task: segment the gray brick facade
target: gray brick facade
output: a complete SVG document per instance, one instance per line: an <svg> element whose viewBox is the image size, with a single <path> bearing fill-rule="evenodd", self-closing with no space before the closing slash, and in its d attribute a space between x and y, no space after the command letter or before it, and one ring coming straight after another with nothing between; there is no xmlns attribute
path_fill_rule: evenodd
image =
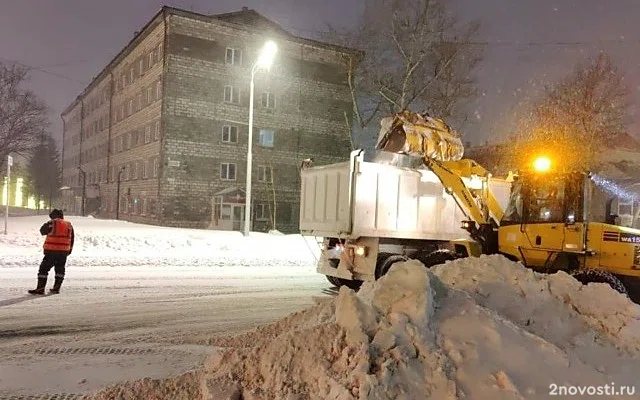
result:
<svg viewBox="0 0 640 400"><path fill-rule="evenodd" d="M255 79L252 188L253 230L273 229L273 210L275 204L276 228L284 232L295 232L298 228L299 196L299 167L303 159L313 157L316 164L326 164L346 160L351 148L345 117L351 121L351 106L344 57L356 56L355 51L292 36L252 10L214 16L206 16L164 7L62 115L64 122L64 183L67 187L64 206L72 213L81 213L83 178L80 168L86 173L85 208L100 217L115 218L118 211L120 219L161 225L200 228L239 229L238 225L225 224L239 209L246 184L246 162L251 68L259 49L267 38L275 40L280 48L271 72L258 72ZM118 174L120 178L120 197L118 201Z"/></svg>

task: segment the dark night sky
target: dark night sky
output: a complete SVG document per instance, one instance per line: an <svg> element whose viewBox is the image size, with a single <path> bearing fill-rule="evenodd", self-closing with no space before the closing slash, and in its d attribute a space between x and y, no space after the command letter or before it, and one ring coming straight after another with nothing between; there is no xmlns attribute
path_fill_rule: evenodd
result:
<svg viewBox="0 0 640 400"><path fill-rule="evenodd" d="M640 16L640 1L636 0L478 0L454 0L456 12L464 19L479 19L483 22L482 37L492 44L487 47L484 62L479 73L482 95L470 106L472 120L464 126L464 136L475 142L489 140L495 143L507 130L516 106L523 98L536 95L540 82L553 82L571 70L576 61L602 50L608 51L627 75L636 109L640 102L640 30L636 29ZM338 26L354 25L364 8L364 0L219 0L215 1L189 0L163 2L155 0L0 0L0 58L15 60L70 78L60 77L36 71L32 73L30 85L51 106L52 130L58 134L61 128L59 114L106 64L164 4L205 13L220 13L238 10L244 5L255 9L298 35L311 37L328 22ZM586 45L526 44L530 42L580 42ZM631 126L633 134L640 132L640 123Z"/></svg>

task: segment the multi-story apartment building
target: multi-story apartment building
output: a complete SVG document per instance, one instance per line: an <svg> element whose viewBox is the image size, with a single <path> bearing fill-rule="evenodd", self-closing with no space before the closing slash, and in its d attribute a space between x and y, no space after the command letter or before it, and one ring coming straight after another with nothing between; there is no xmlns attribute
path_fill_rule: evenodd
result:
<svg viewBox="0 0 640 400"><path fill-rule="evenodd" d="M362 56L356 51L294 36L256 12L245 8L238 12L211 16L164 7L107 66L62 114L64 125L63 153L64 207L71 213L93 213L101 217L172 226L224 229L241 229L243 223L251 68L261 47L268 38L279 44L277 58L271 71L257 73L255 81L252 204L254 230L266 230L275 227L288 232L297 230L299 207L299 167L302 160L312 157L317 165L346 160L350 149L349 122L352 113L346 60Z"/></svg>

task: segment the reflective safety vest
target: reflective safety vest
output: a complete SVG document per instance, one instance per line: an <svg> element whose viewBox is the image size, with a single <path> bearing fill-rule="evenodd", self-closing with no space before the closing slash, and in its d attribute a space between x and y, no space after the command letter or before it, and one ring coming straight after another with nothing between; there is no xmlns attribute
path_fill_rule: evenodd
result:
<svg viewBox="0 0 640 400"><path fill-rule="evenodd" d="M62 219L54 219L52 222L52 230L47 234L44 245L44 250L67 252L71 251L71 241L73 229L71 223Z"/></svg>

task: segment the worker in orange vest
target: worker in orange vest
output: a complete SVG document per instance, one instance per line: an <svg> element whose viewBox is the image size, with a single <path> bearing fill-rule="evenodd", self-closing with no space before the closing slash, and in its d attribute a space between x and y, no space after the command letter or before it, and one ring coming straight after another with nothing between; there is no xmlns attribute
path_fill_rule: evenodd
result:
<svg viewBox="0 0 640 400"><path fill-rule="evenodd" d="M37 288L33 290L29 290L28 293L36 295L44 295L49 271L53 267L55 271L55 280L53 288L49 289L51 294L58 294L65 275L65 268L67 257L72 251L74 243L74 231L70 222L64 219L63 213L60 209L55 209L49 214L50 220L41 226L40 232L43 236L46 235L44 246L44 257L39 268Z"/></svg>

